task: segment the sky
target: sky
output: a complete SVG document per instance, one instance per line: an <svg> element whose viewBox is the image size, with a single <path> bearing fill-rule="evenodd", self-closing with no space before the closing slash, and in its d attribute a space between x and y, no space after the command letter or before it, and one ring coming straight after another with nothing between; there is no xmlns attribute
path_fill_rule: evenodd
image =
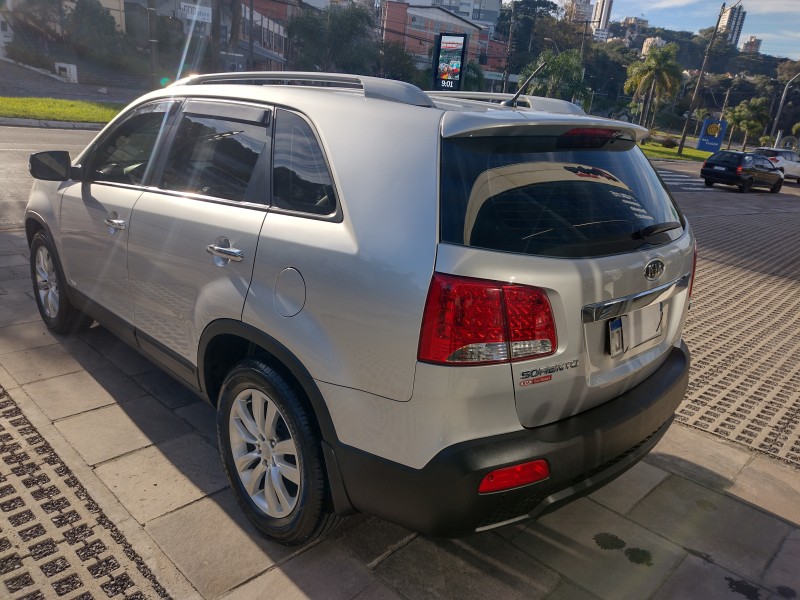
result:
<svg viewBox="0 0 800 600"><path fill-rule="evenodd" d="M747 13L738 47L752 35L762 40L761 53L800 61L800 0L742 0L741 5ZM643 17L648 19L651 27L695 32L715 26L723 1L704 0L614 0L611 13L611 20L620 21L627 17ZM730 7L736 0L726 1L726 7Z"/></svg>

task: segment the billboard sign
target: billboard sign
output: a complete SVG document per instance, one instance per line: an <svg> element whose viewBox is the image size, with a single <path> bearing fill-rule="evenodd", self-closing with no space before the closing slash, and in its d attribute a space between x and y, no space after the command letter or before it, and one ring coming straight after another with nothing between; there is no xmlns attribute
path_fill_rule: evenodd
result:
<svg viewBox="0 0 800 600"><path fill-rule="evenodd" d="M433 90L457 91L462 89L462 68L465 58L467 43L467 34L438 34L433 55Z"/></svg>
<svg viewBox="0 0 800 600"><path fill-rule="evenodd" d="M700 138L699 138L695 149L710 152L715 152L720 150L727 126L727 121L710 118L708 118L703 121Z"/></svg>

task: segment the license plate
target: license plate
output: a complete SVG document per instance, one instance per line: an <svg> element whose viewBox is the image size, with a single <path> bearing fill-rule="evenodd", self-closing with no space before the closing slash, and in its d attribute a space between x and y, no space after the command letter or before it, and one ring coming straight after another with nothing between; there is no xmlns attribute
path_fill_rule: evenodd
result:
<svg viewBox="0 0 800 600"><path fill-rule="evenodd" d="M659 338L663 333L663 303L657 303L647 307L611 320L608 324L609 334L609 352L613 358L655 339Z"/></svg>
<svg viewBox="0 0 800 600"><path fill-rule="evenodd" d="M725 171L726 169L726 167L722 166L714 166L713 168L716 170Z"/></svg>

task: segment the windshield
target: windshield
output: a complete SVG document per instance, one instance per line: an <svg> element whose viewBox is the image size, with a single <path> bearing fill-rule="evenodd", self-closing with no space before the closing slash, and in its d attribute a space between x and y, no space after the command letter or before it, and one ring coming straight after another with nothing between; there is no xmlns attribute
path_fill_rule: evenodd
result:
<svg viewBox="0 0 800 600"><path fill-rule="evenodd" d="M598 149L593 138L586 149L578 140L570 140L567 149L558 137L492 138L447 139L443 141L441 196L441 241L480 248L555 257L591 257L631 251L649 245L668 243L682 234L683 218L647 160L631 140L613 140ZM676 227L657 227L664 223L677 223Z"/></svg>

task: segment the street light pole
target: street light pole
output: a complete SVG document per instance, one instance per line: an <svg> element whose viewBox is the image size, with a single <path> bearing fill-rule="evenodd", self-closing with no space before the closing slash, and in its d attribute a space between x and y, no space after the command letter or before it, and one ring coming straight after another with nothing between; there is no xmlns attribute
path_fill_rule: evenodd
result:
<svg viewBox="0 0 800 600"><path fill-rule="evenodd" d="M702 80L713 45L716 38L722 17L726 11L724 2L721 7L717 22L711 36L704 58L701 68L696 86L692 97L683 128L681 140L677 152L678 155L682 155L683 150L688 131L689 124L693 112L696 106L696 102L699 90L702 84ZM729 9L733 9L742 0L737 0Z"/></svg>
<svg viewBox="0 0 800 600"><path fill-rule="evenodd" d="M787 96L788 90L790 86L793 81L800 77L800 72L799 72L791 78L786 84L783 91L781 98L776 116L771 130L770 137L775 137L776 131L781 113Z"/></svg>

